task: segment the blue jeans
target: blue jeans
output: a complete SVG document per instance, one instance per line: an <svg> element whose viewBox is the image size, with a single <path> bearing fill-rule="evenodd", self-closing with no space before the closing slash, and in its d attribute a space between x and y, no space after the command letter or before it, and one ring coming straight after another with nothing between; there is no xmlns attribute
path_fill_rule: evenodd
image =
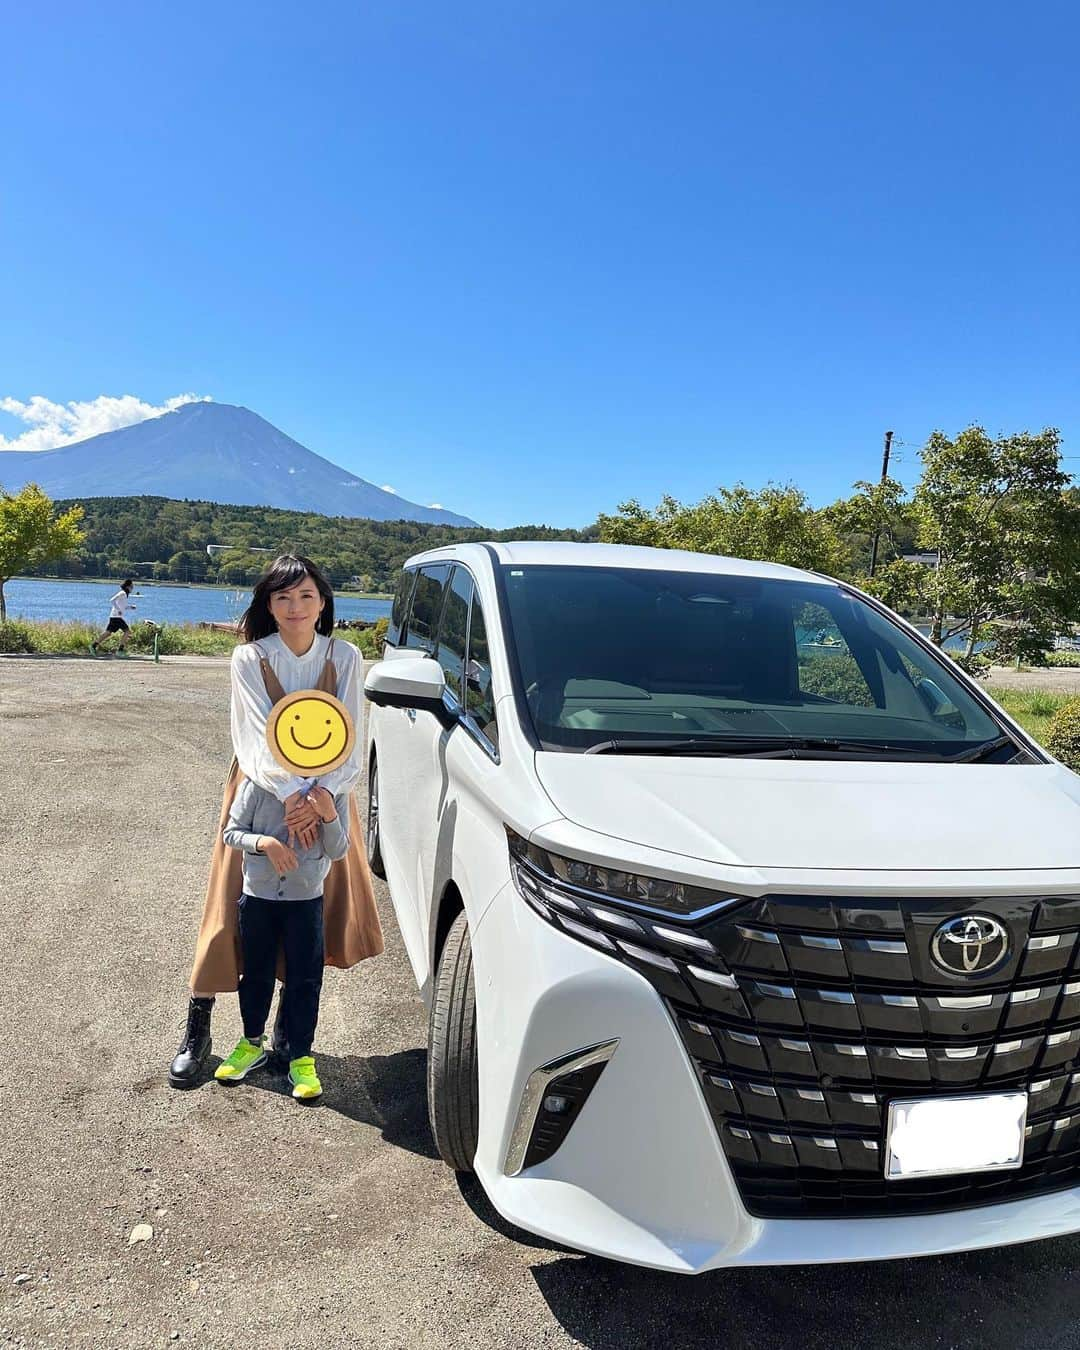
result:
<svg viewBox="0 0 1080 1350"><path fill-rule="evenodd" d="M284 950L285 975L283 1016L292 1060L310 1055L318 1018L324 961L323 897L303 901L263 899L244 894L239 899L239 922L243 969L239 985L239 1000L245 1037L255 1041L263 1034L272 1001L279 948Z"/></svg>

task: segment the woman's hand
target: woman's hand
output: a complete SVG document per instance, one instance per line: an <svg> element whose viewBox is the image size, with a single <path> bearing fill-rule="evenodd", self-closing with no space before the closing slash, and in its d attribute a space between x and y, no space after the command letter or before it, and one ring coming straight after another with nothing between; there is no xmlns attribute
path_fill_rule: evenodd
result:
<svg viewBox="0 0 1080 1350"><path fill-rule="evenodd" d="M331 823L337 819L337 812L333 796L326 789L319 787L313 787L307 796L314 807L321 821L325 823Z"/></svg>
<svg viewBox="0 0 1080 1350"><path fill-rule="evenodd" d="M308 795L297 791L285 800L285 819L289 832L289 843L297 842L302 848L309 848L318 839L319 822L320 818Z"/></svg>
<svg viewBox="0 0 1080 1350"><path fill-rule="evenodd" d="M298 860L296 854L292 848L272 836L262 836L259 840L259 848L270 860L279 874L298 869Z"/></svg>

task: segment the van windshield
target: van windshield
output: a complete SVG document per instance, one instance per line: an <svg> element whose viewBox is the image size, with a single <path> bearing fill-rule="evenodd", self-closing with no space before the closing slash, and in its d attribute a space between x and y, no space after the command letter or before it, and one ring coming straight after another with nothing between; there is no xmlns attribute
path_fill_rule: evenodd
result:
<svg viewBox="0 0 1080 1350"><path fill-rule="evenodd" d="M946 759L1011 758L1019 747L939 659L867 603L834 584L731 575L593 567L503 566L511 633L528 711L537 739L545 749L592 752L729 753Z"/></svg>

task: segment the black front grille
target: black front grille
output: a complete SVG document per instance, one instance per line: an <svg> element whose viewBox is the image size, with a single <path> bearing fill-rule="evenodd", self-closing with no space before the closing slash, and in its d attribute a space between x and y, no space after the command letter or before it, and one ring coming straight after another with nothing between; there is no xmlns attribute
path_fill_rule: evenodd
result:
<svg viewBox="0 0 1080 1350"><path fill-rule="evenodd" d="M834 1217L926 1212L996 1202L1080 1183L1080 1072L1073 1072L1080 1049L1080 897L935 899L860 902L773 896L753 901L699 929L723 960L730 980L707 987L701 966L690 1003L668 1002L696 1068L744 1202L753 1214L777 1217ZM885 1133L890 1101L923 1097L1023 1090L1030 1096L1024 1163L1020 1169L888 1182L884 1176ZM994 916L1010 931L1011 958L987 977L948 975L930 959L930 937L941 922L965 912Z"/></svg>
<svg viewBox="0 0 1080 1350"><path fill-rule="evenodd" d="M743 901L692 923L607 907L603 896L574 893L519 861L516 872L519 889L532 906L577 939L592 942L646 976L665 1000L692 1061L743 1200L750 1213L764 1217L854 1217L931 1212L991 1203L1080 1185L1080 896L865 899L775 895ZM888 1107L896 1099L1024 1090L1030 1098L1023 1167L929 1179L885 1181L884 1170ZM987 975L949 975L930 959L930 938L943 921L967 912L995 917L1009 931L1010 958Z"/></svg>

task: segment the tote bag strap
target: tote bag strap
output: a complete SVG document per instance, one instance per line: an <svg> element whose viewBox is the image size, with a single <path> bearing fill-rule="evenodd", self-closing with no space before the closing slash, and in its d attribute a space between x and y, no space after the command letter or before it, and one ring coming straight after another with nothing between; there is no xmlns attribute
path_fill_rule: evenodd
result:
<svg viewBox="0 0 1080 1350"><path fill-rule="evenodd" d="M257 642L253 644L259 654L260 666L265 687L272 706L286 696L284 689L273 670L263 649L262 649Z"/></svg>
<svg viewBox="0 0 1080 1350"><path fill-rule="evenodd" d="M331 638L324 666L317 687L324 692L337 696L338 676L333 660L333 656L335 639Z"/></svg>

